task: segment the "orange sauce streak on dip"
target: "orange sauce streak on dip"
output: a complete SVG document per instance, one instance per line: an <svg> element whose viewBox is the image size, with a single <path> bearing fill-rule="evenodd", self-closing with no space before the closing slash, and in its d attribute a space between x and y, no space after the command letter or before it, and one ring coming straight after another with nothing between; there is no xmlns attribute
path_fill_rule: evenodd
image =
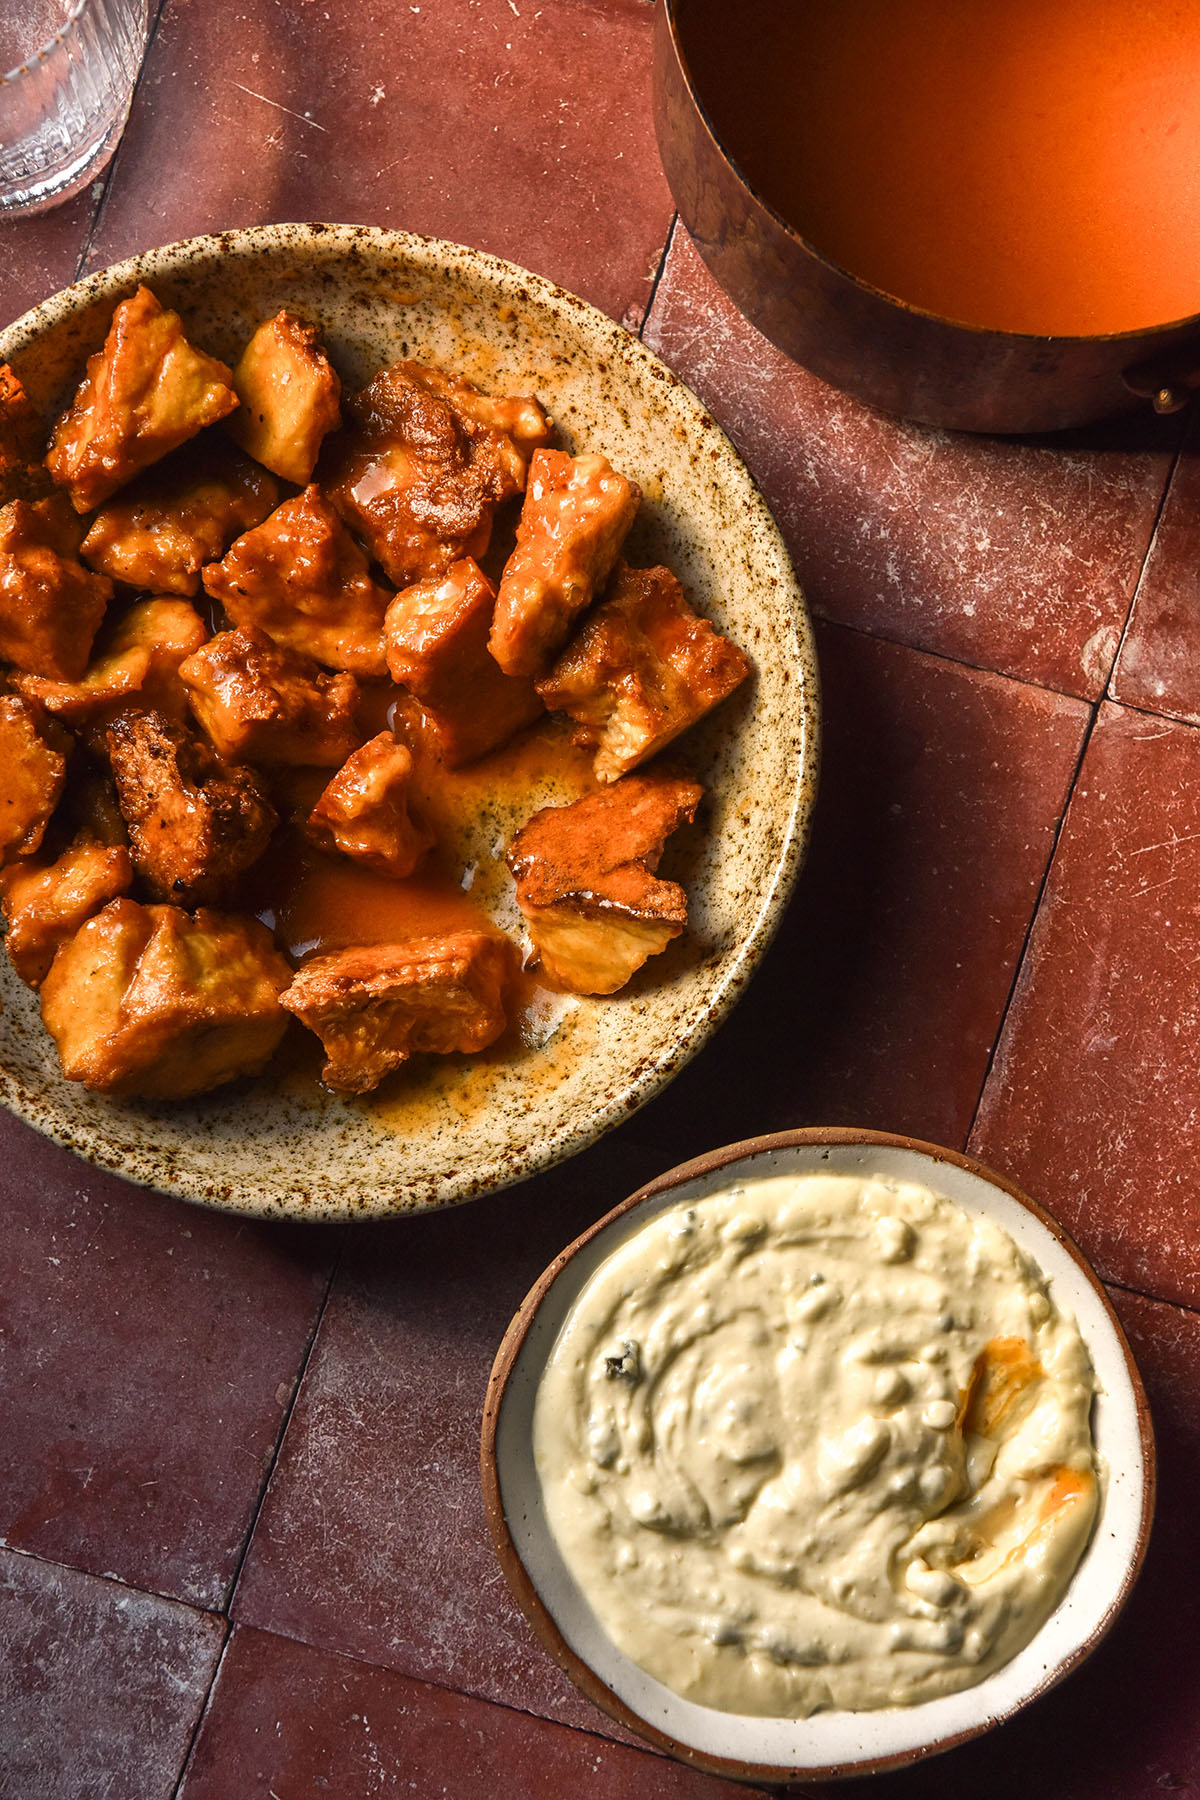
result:
<svg viewBox="0 0 1200 1800"><path fill-rule="evenodd" d="M968 325L1038 334L1084 335L1143 329L1200 311L1200 7L1195 0L760 0L752 7L729 9L723 26L692 42L684 7L680 36L717 136L759 193L826 258L890 295Z"/></svg>

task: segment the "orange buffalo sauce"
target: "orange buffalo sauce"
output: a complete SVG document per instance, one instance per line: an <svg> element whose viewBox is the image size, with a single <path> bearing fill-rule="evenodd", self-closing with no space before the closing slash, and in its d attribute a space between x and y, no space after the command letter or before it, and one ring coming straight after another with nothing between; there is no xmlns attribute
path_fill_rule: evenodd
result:
<svg viewBox="0 0 1200 1800"><path fill-rule="evenodd" d="M245 877L236 904L262 921L293 964L353 946L400 943L409 938L481 929L504 932L519 951L523 925L504 857L513 835L541 805L568 803L596 786L590 751L575 744L563 720L548 717L481 761L459 770L445 769L415 720L405 729L403 697L389 684L366 684L358 718L364 732L395 724L412 747L415 759L413 800L423 819L435 830L437 842L410 877L395 880L345 856L320 851L306 839L301 825L333 771L303 768L280 772L276 798L287 819L267 854ZM509 1028L491 1050L470 1059L473 1067L512 1060L544 1044L578 1008L578 1000L549 990L518 963L508 995ZM427 1100L443 1098L456 1079L457 1058L447 1076L420 1079ZM386 1090L411 1097L415 1076L408 1069ZM314 1038L305 1046L302 1073L310 1076L316 1058Z"/></svg>
<svg viewBox="0 0 1200 1800"><path fill-rule="evenodd" d="M1195 0L762 0L726 11L690 40L687 9L680 0L680 38L717 136L756 190L825 257L889 295L966 324L1035 334L1082 335L1143 329L1200 312L1200 4Z"/></svg>

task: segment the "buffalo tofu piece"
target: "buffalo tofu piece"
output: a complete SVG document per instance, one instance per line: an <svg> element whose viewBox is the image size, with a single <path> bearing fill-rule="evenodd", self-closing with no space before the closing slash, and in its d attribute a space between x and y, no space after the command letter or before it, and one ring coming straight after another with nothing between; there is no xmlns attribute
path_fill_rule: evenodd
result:
<svg viewBox="0 0 1200 1800"><path fill-rule="evenodd" d="M57 495L34 503L15 498L0 509L0 658L31 674L69 681L79 680L87 664L92 644L113 592L112 581L85 568L77 556L80 532L66 503Z"/></svg>
<svg viewBox="0 0 1200 1800"><path fill-rule="evenodd" d="M32 502L44 498L53 491L53 484L43 462L46 434L44 423L30 401L22 383L8 364L0 363L0 505L17 498Z"/></svg>
<svg viewBox="0 0 1200 1800"><path fill-rule="evenodd" d="M566 640L575 621L605 584L635 516L641 495L638 486L614 470L603 455L591 452L574 458L560 451L538 450L533 457L515 546L501 577L489 647L499 666L511 675L540 676Z"/></svg>
<svg viewBox="0 0 1200 1800"><path fill-rule="evenodd" d="M191 737L158 712L129 710L118 715L105 733L121 811L128 828L131 850L137 871L154 897L189 905L218 899L265 850L278 819L257 775L247 768L224 766L206 743Z"/></svg>
<svg viewBox="0 0 1200 1800"><path fill-rule="evenodd" d="M549 432L549 421L533 399L494 403L489 417L504 420L513 432L489 421L488 399L466 383L413 362L401 362L380 373L347 405L353 424L328 445L323 486L339 511L398 587L444 571L463 555L481 556L487 546L496 505L524 489L528 454L536 434Z"/></svg>
<svg viewBox="0 0 1200 1800"><path fill-rule="evenodd" d="M308 819L307 834L320 849L341 853L386 876L406 878L435 841L433 832L411 814L409 802L414 763L411 751L385 730L353 753L323 791Z"/></svg>
<svg viewBox="0 0 1200 1800"><path fill-rule="evenodd" d="M56 483L65 488L77 512L90 512L135 476L238 406L229 367L188 343L179 314L161 306L149 289L141 285L133 296L117 305L103 348L90 358L71 407L56 424L45 463Z"/></svg>
<svg viewBox="0 0 1200 1800"><path fill-rule="evenodd" d="M181 722L186 711L186 694L177 678L179 664L205 642L208 634L203 621L187 601L165 598L137 602L100 637L95 658L78 682L61 682L39 676L17 675L12 679L18 690L45 707L47 711L74 727L93 726L116 708L136 697L143 705L155 707Z"/></svg>
<svg viewBox="0 0 1200 1800"><path fill-rule="evenodd" d="M58 948L77 932L86 920L115 898L128 892L133 880L133 868L128 849L91 842L76 843L52 864L24 860L0 873L0 895L7 927L4 944L17 974L30 986L38 988L48 971Z"/></svg>
<svg viewBox="0 0 1200 1800"><path fill-rule="evenodd" d="M120 897L94 916L58 951L41 987L42 1019L56 1043L65 1077L115 1097L173 1101L205 1092L240 1076L259 1073L275 1049L289 1021L278 1000L291 978L291 970L259 921L200 908L194 916L175 906L145 905Z"/></svg>
<svg viewBox="0 0 1200 1800"><path fill-rule="evenodd" d="M72 758L70 781L65 793L61 811L67 838L128 848L128 830L120 810L115 783L107 756L107 746L102 742L94 746L97 754L91 756L82 746L77 748Z"/></svg>
<svg viewBox="0 0 1200 1800"><path fill-rule="evenodd" d="M194 596L200 589L200 569L219 558L237 535L259 524L277 503L280 489L270 474L228 447L206 439L200 445L188 446L148 472L99 510L80 547L82 560L114 581L158 595Z"/></svg>
<svg viewBox="0 0 1200 1800"><path fill-rule="evenodd" d="M557 986L576 993L609 994L622 987L650 956L661 952L686 925L686 895L677 883L660 880L655 873L668 837L681 823L692 820L703 791L698 784L674 777L633 775L571 804L539 810L515 838L506 855L534 949L545 975Z"/></svg>
<svg viewBox="0 0 1200 1800"><path fill-rule="evenodd" d="M554 424L538 400L531 396L495 396L483 393L464 378L431 366L408 365L420 371L421 379L431 393L441 396L465 424L497 433L503 442L497 446L498 454L505 459L519 491L523 490L527 469L534 450L549 443Z"/></svg>
<svg viewBox="0 0 1200 1800"><path fill-rule="evenodd" d="M258 764L339 767L362 740L354 719L359 693L358 684L349 673L327 674L313 660L277 644L255 627L243 627L216 635L180 666L179 676L188 691L193 712L222 756L231 761L248 761Z"/></svg>
<svg viewBox="0 0 1200 1800"><path fill-rule="evenodd" d="M508 740L514 733L544 713L544 706L530 680L505 675L487 649L495 603L494 588L472 558L457 560L443 575L430 577L405 589L393 599L387 611L384 632L388 669L394 681L408 689L420 703L430 723L443 761L452 768L475 760Z"/></svg>
<svg viewBox="0 0 1200 1800"><path fill-rule="evenodd" d="M392 593L372 580L367 559L319 488L312 483L301 496L285 501L257 527L236 540L223 560L204 570L204 585L235 625L260 628L274 641L333 668L368 677L386 675L382 622Z"/></svg>
<svg viewBox="0 0 1200 1800"><path fill-rule="evenodd" d="M464 931L441 936L417 937L399 943L356 947L312 959L299 970L281 1003L321 1038L327 1058L321 1077L327 1086L341 1092L364 1093L374 1089L384 1076L418 1053L479 1052L496 1040L506 1026L504 991L511 970L512 950L507 940L485 931Z"/></svg>
<svg viewBox="0 0 1200 1800"><path fill-rule="evenodd" d="M70 746L67 736L43 717L38 708L19 695L0 695L0 863L36 851L64 788L66 772L66 753Z"/></svg>
<svg viewBox="0 0 1200 1800"><path fill-rule="evenodd" d="M237 412L231 415L226 428L254 460L287 481L303 487L310 480L323 438L340 425L340 380L327 359L315 328L283 309L256 329L233 371L233 385L241 404Z"/></svg>
<svg viewBox="0 0 1200 1800"><path fill-rule="evenodd" d="M601 780L614 781L654 754L731 693L750 672L752 664L743 651L690 609L678 579L666 568L619 569L606 598L590 614L537 690L550 710L562 710L580 725L579 741L596 745L595 772Z"/></svg>

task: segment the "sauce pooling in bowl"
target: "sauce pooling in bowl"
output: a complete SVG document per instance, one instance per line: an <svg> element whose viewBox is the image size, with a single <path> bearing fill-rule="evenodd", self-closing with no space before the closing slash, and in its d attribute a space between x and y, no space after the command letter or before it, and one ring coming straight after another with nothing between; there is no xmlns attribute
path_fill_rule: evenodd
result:
<svg viewBox="0 0 1200 1800"><path fill-rule="evenodd" d="M1185 0L758 0L734 13L679 0L680 41L719 141L757 191L826 258L883 292L955 321L996 330L1068 336L1143 330L1200 312L1200 9Z"/></svg>

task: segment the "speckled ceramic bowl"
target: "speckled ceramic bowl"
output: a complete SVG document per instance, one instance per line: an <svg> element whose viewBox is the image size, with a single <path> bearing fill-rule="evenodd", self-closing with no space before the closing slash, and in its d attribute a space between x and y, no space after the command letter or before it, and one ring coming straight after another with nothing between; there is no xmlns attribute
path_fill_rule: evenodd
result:
<svg viewBox="0 0 1200 1800"><path fill-rule="evenodd" d="M498 1554L510 1586L544 1647L589 1698L615 1719L680 1759L719 1774L755 1782L807 1781L879 1773L953 1747L1009 1718L1080 1664L1102 1640L1129 1595L1144 1557L1153 1512L1155 1483L1154 1441L1147 1403L1131 1352L1097 1276L1059 1225L1012 1183L962 1154L887 1133L813 1128L745 1141L699 1157L647 1185L576 1240L546 1270L514 1319L497 1356L485 1406L481 1457L485 1504ZM574 1300L620 1241L665 1209L739 1182L781 1174L813 1172L897 1178L919 1182L1002 1227L1045 1273L1058 1306L1073 1314L1092 1358L1099 1389L1092 1412L1094 1440L1103 1468L1101 1508L1090 1542L1061 1602L1024 1650L971 1689L911 1706L859 1712L826 1711L800 1721L725 1713L681 1699L638 1667L608 1638L562 1560L547 1524L532 1449L533 1408L542 1369Z"/></svg>
<svg viewBox="0 0 1200 1800"><path fill-rule="evenodd" d="M119 264L55 296L0 334L0 350L47 416L63 406L106 331L114 304L143 281L180 313L200 346L232 361L258 321L285 305L319 323L344 382L354 387L400 356L444 363L491 391L535 392L553 413L568 447L598 449L641 484L645 497L629 546L633 561L669 563L703 612L752 654L758 677L679 746L708 791L702 826L663 868L687 883L692 902L690 930L613 1000L584 1000L548 1012L543 1043L512 1060L453 1058L394 1080L379 1099L344 1102L285 1072L172 1107L111 1103L63 1080L33 997L1 958L0 1098L25 1119L101 1166L196 1201L259 1214L324 1219L388 1214L460 1201L522 1177L580 1149L655 1093L715 1029L747 982L789 898L805 843L817 768L817 682L808 618L784 547L767 509L735 452L691 393L628 332L552 284L469 248L363 227L289 223L191 240ZM496 851L497 817L480 820L480 856ZM521 816L498 821L510 833L547 797L534 789ZM512 900L501 905L499 923L519 927Z"/></svg>

